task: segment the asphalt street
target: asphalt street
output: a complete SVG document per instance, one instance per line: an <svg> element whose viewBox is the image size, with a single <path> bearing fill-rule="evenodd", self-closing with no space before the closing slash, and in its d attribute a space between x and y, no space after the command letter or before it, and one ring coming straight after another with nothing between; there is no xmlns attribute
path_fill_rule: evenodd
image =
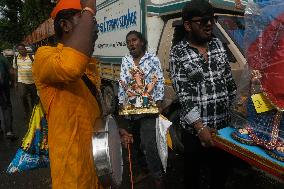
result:
<svg viewBox="0 0 284 189"><path fill-rule="evenodd" d="M6 139L2 136L0 136L0 189L50 189L51 185L50 168L43 168L10 175L6 174L5 171L20 145L21 144L21 140L27 131L27 127L24 123L23 107L21 106L19 98L14 90L12 90L11 98L12 97L14 121L13 123L15 132L19 137L19 140L12 142ZM284 184L268 176L264 173L256 169L249 167L244 167L246 168L236 169L230 174L227 186L228 189L236 189L240 188L245 189L284 189ZM179 189L186 188L183 184L183 175L186 174L186 170L183 170L183 166L184 160L182 156L170 151L169 154L168 168L165 180L167 189ZM126 150L124 150L124 168L123 183L119 189L130 189L130 178L129 176L127 156ZM135 184L134 189L154 189L153 181L148 177ZM135 176L139 174L141 170L138 170L134 159L134 172ZM204 189L207 187L204 184Z"/></svg>

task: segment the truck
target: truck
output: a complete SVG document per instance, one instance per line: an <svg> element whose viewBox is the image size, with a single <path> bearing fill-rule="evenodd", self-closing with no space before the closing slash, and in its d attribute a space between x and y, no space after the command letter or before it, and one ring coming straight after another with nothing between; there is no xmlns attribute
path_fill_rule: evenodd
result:
<svg viewBox="0 0 284 189"><path fill-rule="evenodd" d="M95 44L93 56L100 60L98 65L101 76L101 89L105 107L107 112L116 113L118 109L118 82L120 74L120 66L122 59L128 52L125 39L126 35L129 31L134 30L141 32L146 38L148 42L148 51L156 54L160 60L165 80L165 97L163 103L163 114L174 123L170 128L170 135L173 142L173 147L176 152L183 152L183 147L181 137L182 130L179 124L179 114L180 106L177 98L172 86L169 70L169 56L171 47L180 36L179 32L182 26L181 11L183 7L189 0L97 0L96 4L97 12L96 17L99 37ZM238 84L242 71L246 65L243 40L244 34L244 10L247 0L208 0L213 6L218 20L213 30L214 35L220 39L227 51L234 79ZM43 23L30 35L26 37L25 43L37 47L46 44L51 43L55 41L54 36L53 21L49 18Z"/></svg>

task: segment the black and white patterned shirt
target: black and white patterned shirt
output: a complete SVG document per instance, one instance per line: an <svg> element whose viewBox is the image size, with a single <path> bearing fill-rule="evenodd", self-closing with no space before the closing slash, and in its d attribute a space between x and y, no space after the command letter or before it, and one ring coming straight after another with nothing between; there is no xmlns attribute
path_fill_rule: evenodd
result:
<svg viewBox="0 0 284 189"><path fill-rule="evenodd" d="M194 133L194 130L191 124L200 119L201 119L204 125L213 128L219 129L226 126L230 120L229 109L236 95L236 85L232 77L231 71L226 52L220 40L214 37L208 44L208 63L201 54L199 54L197 49L193 47L185 40L182 41L172 47L170 55L170 63L171 77L173 82L173 86L177 94L181 107L181 123L183 127Z"/></svg>

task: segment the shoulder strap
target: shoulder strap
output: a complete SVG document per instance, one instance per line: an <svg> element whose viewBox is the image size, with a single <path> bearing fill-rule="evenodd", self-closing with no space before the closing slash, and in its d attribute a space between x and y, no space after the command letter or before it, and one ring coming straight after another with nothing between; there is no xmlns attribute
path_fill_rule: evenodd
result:
<svg viewBox="0 0 284 189"><path fill-rule="evenodd" d="M14 59L15 63L16 69L18 67L17 62L18 56L15 56L15 61Z"/></svg>
<svg viewBox="0 0 284 189"><path fill-rule="evenodd" d="M84 73L82 77L81 78L84 82L92 94L96 99L98 103L100 110L103 111L103 107L101 103L102 103L102 98L100 92L99 93L96 87L92 82L87 76L85 73Z"/></svg>
<svg viewBox="0 0 284 189"><path fill-rule="evenodd" d="M28 54L31 61L33 62L34 60L33 56L31 55L33 54Z"/></svg>

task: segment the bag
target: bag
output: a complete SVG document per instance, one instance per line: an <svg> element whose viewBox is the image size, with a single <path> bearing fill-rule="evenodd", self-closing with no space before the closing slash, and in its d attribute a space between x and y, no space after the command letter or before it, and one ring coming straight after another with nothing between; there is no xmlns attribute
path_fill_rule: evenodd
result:
<svg viewBox="0 0 284 189"><path fill-rule="evenodd" d="M17 151L15 156L10 164L7 169L6 172L10 174L17 172L22 172L28 170L39 168L47 167L49 166L48 149L48 141L47 137L48 135L47 122L44 115L43 109L41 103L39 103L34 106L31 118L30 117L29 127L28 131L23 139L23 142L21 146Z"/></svg>
<svg viewBox="0 0 284 189"><path fill-rule="evenodd" d="M158 118L156 118L156 142L158 151L162 164L164 170L166 173L168 154L168 146L167 141L168 137L167 132L169 128L172 124L172 122L168 120L168 119L161 115L160 114Z"/></svg>

